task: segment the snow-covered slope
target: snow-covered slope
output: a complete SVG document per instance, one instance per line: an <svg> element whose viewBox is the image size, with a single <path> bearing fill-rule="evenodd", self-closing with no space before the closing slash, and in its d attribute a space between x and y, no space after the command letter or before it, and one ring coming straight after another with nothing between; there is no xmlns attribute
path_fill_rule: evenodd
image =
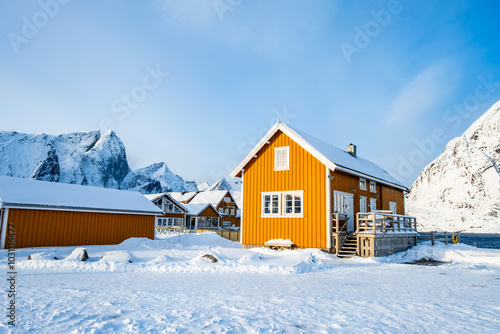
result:
<svg viewBox="0 0 500 334"><path fill-rule="evenodd" d="M225 178L221 178L216 182L209 188L206 190L209 191L230 190L233 190L232 186L230 184Z"/></svg>
<svg viewBox="0 0 500 334"><path fill-rule="evenodd" d="M463 135L450 141L440 156L425 168L411 187L407 205L407 213L418 217L419 229L423 231L435 230L472 232L481 233L500 233L500 100L475 122L471 126Z"/></svg>
<svg viewBox="0 0 500 334"><path fill-rule="evenodd" d="M39 135L25 134L14 132L0 132L0 176L9 176L57 182L87 185L109 188L129 190L137 190L143 193L175 191L197 191L196 183L184 181L181 177L171 172L165 163L158 163L135 171L131 171L128 164L124 144L112 130L101 136L99 131L64 134L55 136L45 134Z"/></svg>

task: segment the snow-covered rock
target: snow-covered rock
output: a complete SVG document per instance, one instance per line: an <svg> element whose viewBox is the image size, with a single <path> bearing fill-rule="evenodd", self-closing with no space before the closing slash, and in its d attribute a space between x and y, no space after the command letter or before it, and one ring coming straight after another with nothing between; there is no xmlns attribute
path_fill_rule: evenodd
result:
<svg viewBox="0 0 500 334"><path fill-rule="evenodd" d="M109 251L105 253L104 253L100 260L99 261L109 262L122 263L133 263L133 259L134 259L130 252L126 251Z"/></svg>
<svg viewBox="0 0 500 334"><path fill-rule="evenodd" d="M81 261L83 262L88 260L89 259L88 254L85 248L79 247L77 248L75 248L71 254L63 260L72 260Z"/></svg>
<svg viewBox="0 0 500 334"><path fill-rule="evenodd" d="M450 141L446 146L442 154L424 169L411 187L407 203L407 213L417 217L420 230L426 231L433 230L456 231L483 233L500 233L500 100L477 120L470 127L463 135Z"/></svg>
<svg viewBox="0 0 500 334"><path fill-rule="evenodd" d="M192 181L185 181L179 176L171 172L165 163L158 163L131 172L128 164L125 148L122 141L112 130L101 136L99 131L66 134L55 136L44 134L40 135L24 134L13 132L0 132L0 176L9 176L57 182L86 185L127 190L137 190L145 194L172 191L197 191L197 184Z"/></svg>
<svg viewBox="0 0 500 334"><path fill-rule="evenodd" d="M208 187L207 191L229 190L229 191L233 190L232 186L230 184L225 178L221 178L216 182L209 188Z"/></svg>

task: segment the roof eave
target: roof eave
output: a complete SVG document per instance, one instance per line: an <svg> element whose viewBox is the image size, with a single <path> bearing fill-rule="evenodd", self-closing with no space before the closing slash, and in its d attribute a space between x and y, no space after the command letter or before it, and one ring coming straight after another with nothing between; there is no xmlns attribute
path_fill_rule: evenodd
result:
<svg viewBox="0 0 500 334"><path fill-rule="evenodd" d="M55 210L59 209L65 211L74 211L93 212L116 213L129 213L153 215L160 215L164 213L160 210L156 211L136 210L119 209L99 208L78 207L70 206L41 205L32 204L14 203L3 203L2 208L9 209L36 209Z"/></svg>
<svg viewBox="0 0 500 334"><path fill-rule="evenodd" d="M377 182L383 184L396 188L401 190L408 191L408 188L404 186L393 183L373 176L350 169L341 166L337 166L336 169L343 172L354 175L369 179Z"/></svg>

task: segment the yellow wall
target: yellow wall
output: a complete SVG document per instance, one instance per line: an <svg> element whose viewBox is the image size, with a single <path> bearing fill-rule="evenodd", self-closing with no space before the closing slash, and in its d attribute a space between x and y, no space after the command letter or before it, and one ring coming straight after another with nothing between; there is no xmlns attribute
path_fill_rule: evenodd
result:
<svg viewBox="0 0 500 334"><path fill-rule="evenodd" d="M155 216L149 215L122 214L108 213L80 212L25 209L9 209L8 216L8 223L15 224L16 228L16 248L52 246L68 246L110 244L118 244L131 237L143 237L154 239L155 223Z"/></svg>
<svg viewBox="0 0 500 334"><path fill-rule="evenodd" d="M267 240L280 238L292 240L298 247L326 248L326 167L318 160L279 130L270 140L270 144L266 144L257 154L257 158L253 158L245 167L244 178L242 243L250 245L263 245ZM304 201L303 206L304 218L261 218L262 207L261 200L261 192L278 191L295 191L304 190ZM274 171L274 147L290 146L290 171Z"/></svg>

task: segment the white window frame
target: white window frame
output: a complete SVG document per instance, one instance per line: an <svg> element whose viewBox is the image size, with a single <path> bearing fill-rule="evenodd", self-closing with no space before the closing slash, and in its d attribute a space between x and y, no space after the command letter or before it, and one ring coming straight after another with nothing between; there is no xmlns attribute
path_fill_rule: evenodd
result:
<svg viewBox="0 0 500 334"><path fill-rule="evenodd" d="M227 196L225 197L224 198L224 202L227 203L231 203L232 201L231 202L231 197Z"/></svg>
<svg viewBox="0 0 500 334"><path fill-rule="evenodd" d="M222 227L225 228L230 228L231 226L231 222L229 221L223 221Z"/></svg>
<svg viewBox="0 0 500 334"><path fill-rule="evenodd" d="M282 147L275 147L274 162L274 171L280 171L289 170L290 162L290 147L288 146L284 146ZM284 153L284 157L281 157L281 159L287 159L280 163L280 159L279 155Z"/></svg>
<svg viewBox="0 0 500 334"><path fill-rule="evenodd" d="M360 190L367 190L367 180L364 178L359 178L359 186Z"/></svg>
<svg viewBox="0 0 500 334"><path fill-rule="evenodd" d="M369 188L370 186L370 192L375 193L377 192L376 187L376 182L374 181L369 181L370 185Z"/></svg>
<svg viewBox="0 0 500 334"><path fill-rule="evenodd" d="M281 192L262 192L261 195L261 217L280 217L281 215ZM273 200L273 196L278 196L278 213L273 213L273 205L272 207ZM270 196L270 213L266 213L264 212L265 206L265 198L266 196Z"/></svg>
<svg viewBox="0 0 500 334"><path fill-rule="evenodd" d="M362 213L366 213L368 212L367 207L367 197L364 196L360 196L360 207L359 212Z"/></svg>
<svg viewBox="0 0 500 334"><path fill-rule="evenodd" d="M230 215L233 216L235 215L235 209L234 208L230 208Z"/></svg>
<svg viewBox="0 0 500 334"><path fill-rule="evenodd" d="M393 214L397 214L397 202L394 202L390 201L389 204L389 209Z"/></svg>
<svg viewBox="0 0 500 334"><path fill-rule="evenodd" d="M298 191L290 191L268 192L261 192L261 217L264 218L277 218L275 217L284 218L304 218L304 190ZM294 197L299 196L301 200L301 213L299 214L293 212L291 213L286 213L285 211L286 207L285 198L286 195L290 195ZM278 213L272 213L272 196L278 196ZM270 201L270 207L271 213L264 213L265 205L265 196L271 196ZM292 211L295 211L295 198L293 198L293 204Z"/></svg>
<svg viewBox="0 0 500 334"><path fill-rule="evenodd" d="M222 207L218 209L219 213L219 214L223 215L224 213L224 207L223 209Z"/></svg>

